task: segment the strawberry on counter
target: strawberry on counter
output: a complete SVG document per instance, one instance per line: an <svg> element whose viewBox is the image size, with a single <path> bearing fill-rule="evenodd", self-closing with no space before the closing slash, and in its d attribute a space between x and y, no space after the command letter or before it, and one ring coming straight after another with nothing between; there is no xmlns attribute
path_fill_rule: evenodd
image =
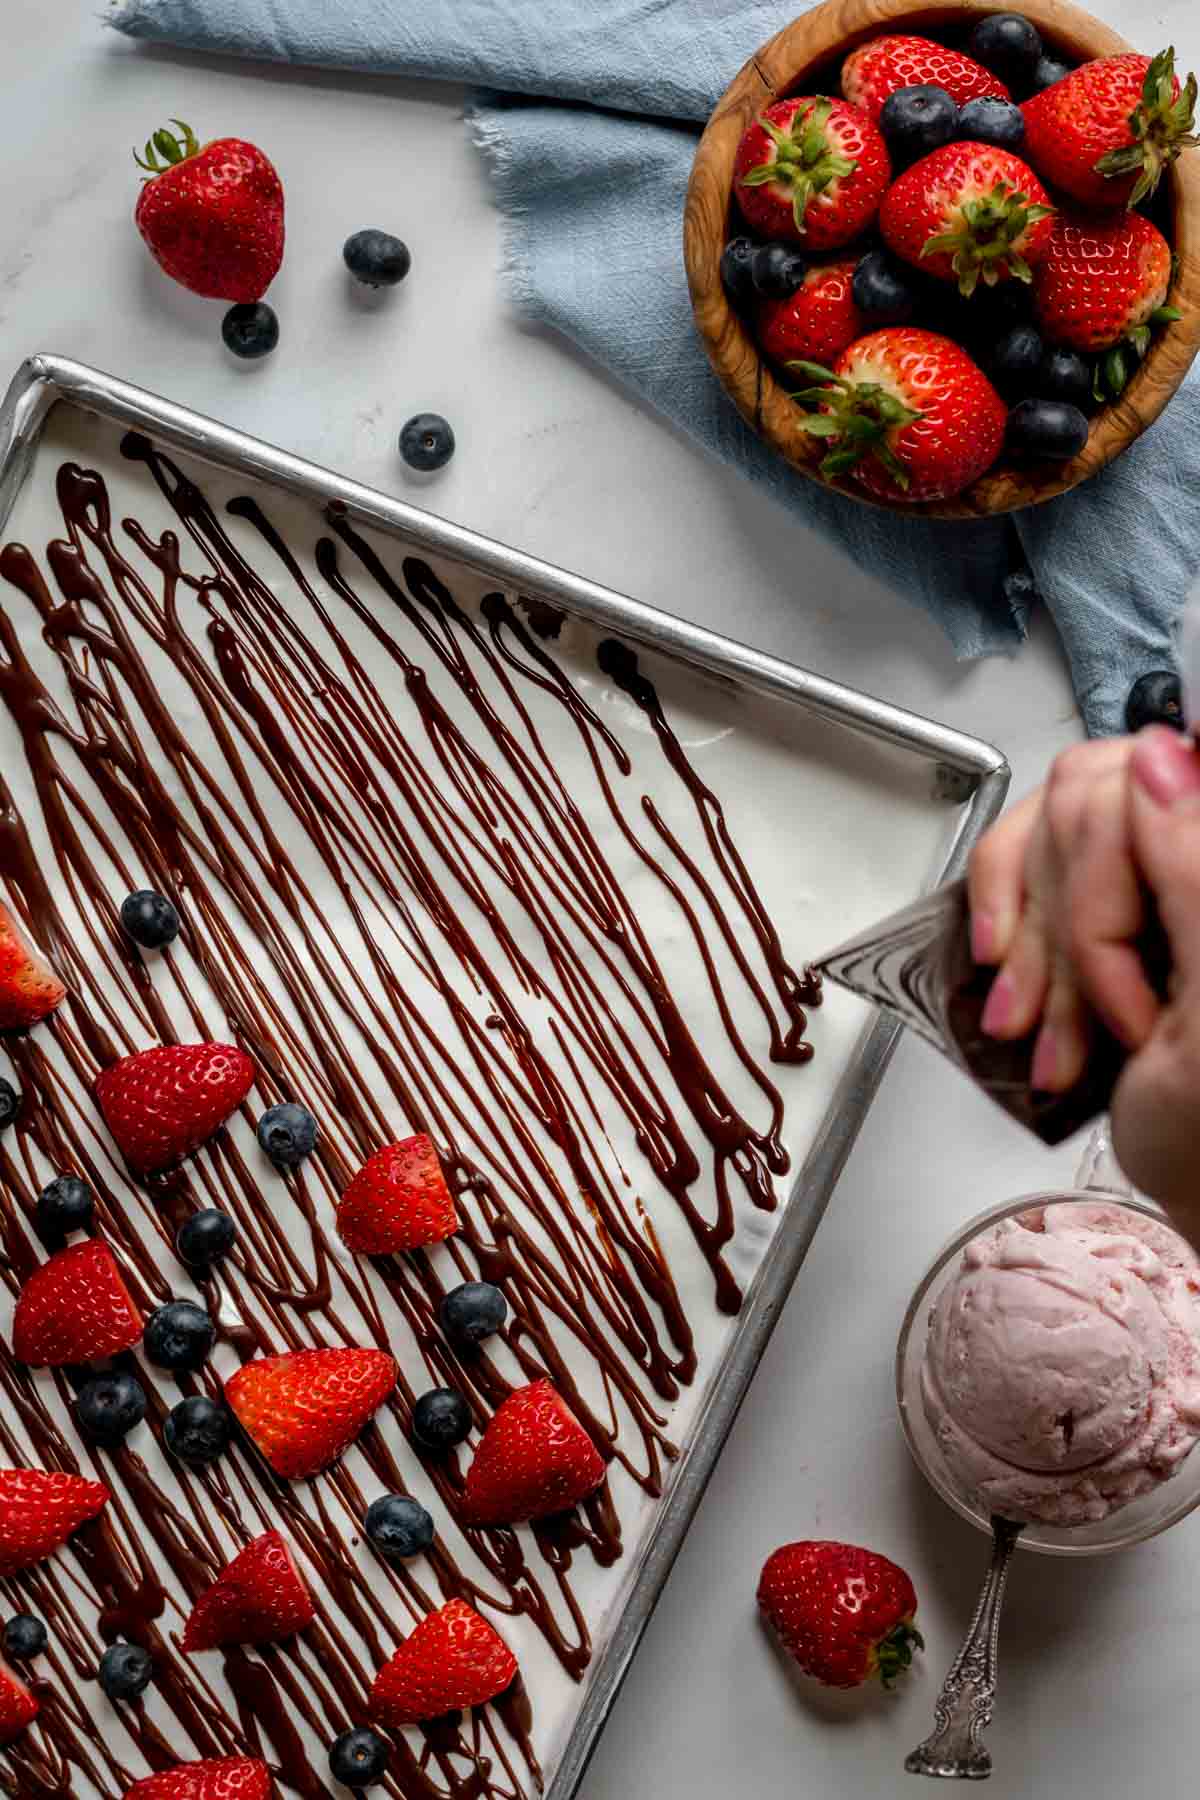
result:
<svg viewBox="0 0 1200 1800"><path fill-rule="evenodd" d="M136 161L148 174L135 207L135 221L146 244L164 272L181 285L202 296L243 303L260 301L279 269L284 251L284 192L278 174L262 150L240 138L221 138L201 147L189 126L173 119L183 139L164 128L156 132Z"/></svg>
<svg viewBox="0 0 1200 1800"><path fill-rule="evenodd" d="M805 1674L827 1686L853 1688L877 1674L886 1688L911 1664L913 1648L923 1648L923 1639L913 1623L918 1601L910 1578L899 1566L874 1551L836 1542L802 1541L781 1547L768 1558L761 1575L757 1598L763 1616L783 1646Z"/></svg>

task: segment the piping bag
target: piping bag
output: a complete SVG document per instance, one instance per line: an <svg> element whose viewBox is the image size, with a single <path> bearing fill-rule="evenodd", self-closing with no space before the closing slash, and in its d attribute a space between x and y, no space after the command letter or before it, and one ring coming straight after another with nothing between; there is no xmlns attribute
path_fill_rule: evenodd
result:
<svg viewBox="0 0 1200 1800"><path fill-rule="evenodd" d="M1050 1095L1033 1090L1030 1079L1036 1031L1020 1041L1003 1043L982 1034L980 1020L995 970L976 966L971 955L966 882L960 879L942 887L814 962L817 973L892 1013L956 1065L1002 1107L1049 1145L1057 1144L1106 1111L1127 1056L1125 1048L1096 1021L1092 1053L1082 1079L1064 1095ZM1200 592L1185 612L1177 644L1188 727L1200 727ZM1154 985L1165 993L1170 964L1161 930L1152 929L1141 947Z"/></svg>

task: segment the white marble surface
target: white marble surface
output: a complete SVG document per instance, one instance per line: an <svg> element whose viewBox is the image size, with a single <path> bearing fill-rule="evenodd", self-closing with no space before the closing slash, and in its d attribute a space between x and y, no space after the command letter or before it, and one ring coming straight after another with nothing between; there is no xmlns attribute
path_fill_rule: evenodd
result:
<svg viewBox="0 0 1200 1800"><path fill-rule="evenodd" d="M498 228L450 91L140 52L101 29L97 0L3 0L0 163L8 172L0 224L0 377L33 349L69 353L628 592L996 741L1011 757L1019 794L1079 730L1060 654L1043 620L1019 659L956 667L936 629L651 417L559 343L520 331L507 311L498 278ZM937 1676L965 1622L984 1545L919 1486L901 1447L891 1397L891 1352L914 1280L958 1220L995 1200L1070 1178L1075 1152L1043 1153L915 1043L899 1052L786 1312L583 1788L586 1800L791 1793L875 1800L909 1791L901 1758L926 1727ZM1004 1687L993 1738L996 1800L1122 1796L1149 1777L1162 1795L1183 1794L1200 1755L1192 1659L1199 1610L1200 1522L1104 1563L1018 1562L1004 1638ZM220 309L167 283L141 248L130 218L138 184L128 149L172 113L205 135L252 135L276 160L288 188L288 258L271 297L282 317L281 349L263 365L236 365L219 344ZM930 1645L928 1667L898 1699L829 1699L791 1684L753 1621L753 1589L763 1556L786 1538L821 1534L872 1543L911 1568ZM345 235L366 223L396 229L413 247L414 273L386 305L359 304L348 294L338 254ZM1149 50L1173 39L1186 63L1200 63L1200 14L1193 0L1095 0L1094 8ZM453 420L460 449L447 472L418 488L406 480L393 446L402 419L429 408Z"/></svg>

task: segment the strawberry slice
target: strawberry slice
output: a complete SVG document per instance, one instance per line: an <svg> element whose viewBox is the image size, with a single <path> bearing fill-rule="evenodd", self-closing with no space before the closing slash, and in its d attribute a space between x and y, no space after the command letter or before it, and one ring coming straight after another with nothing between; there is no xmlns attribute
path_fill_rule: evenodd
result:
<svg viewBox="0 0 1200 1800"><path fill-rule="evenodd" d="M493 1416L478 1447L467 1476L464 1495L464 1519L472 1525L508 1525L539 1519L568 1509L599 1487L605 1476L605 1464L596 1447L549 1380L541 1379L511 1394Z"/></svg>
<svg viewBox="0 0 1200 1800"><path fill-rule="evenodd" d="M409 1250L443 1241L458 1230L457 1211L433 1144L423 1132L380 1149L371 1156L345 1190L337 1212L337 1230L345 1246L363 1254L381 1254Z"/></svg>
<svg viewBox="0 0 1200 1800"><path fill-rule="evenodd" d="M27 1279L19 1295L13 1316L13 1350L17 1360L33 1367L86 1363L112 1357L136 1345L142 1337L143 1321L129 1293L111 1248L100 1239L87 1239L56 1252Z"/></svg>
<svg viewBox="0 0 1200 1800"><path fill-rule="evenodd" d="M398 1366L389 1354L372 1348L344 1347L312 1349L269 1356L249 1361L224 1384L227 1403L266 1461L278 1474L294 1480L312 1476L337 1458L348 1446L394 1388Z"/></svg>
<svg viewBox="0 0 1200 1800"><path fill-rule="evenodd" d="M15 1739L36 1717L40 1709L39 1703L27 1685L4 1659L0 1656L0 1745L6 1745Z"/></svg>
<svg viewBox="0 0 1200 1800"><path fill-rule="evenodd" d="M110 1498L109 1490L102 1484L68 1472L23 1468L0 1470L0 1576L8 1576L49 1556L82 1524L99 1514Z"/></svg>
<svg viewBox="0 0 1200 1800"><path fill-rule="evenodd" d="M270 1774L267 1765L259 1759L231 1757L180 1764L137 1781L125 1794L124 1800L270 1800L272 1791Z"/></svg>
<svg viewBox="0 0 1200 1800"><path fill-rule="evenodd" d="M392 1728L440 1717L449 1712L481 1705L510 1687L519 1667L506 1642L474 1609L461 1600L453 1600L421 1621L376 1676L368 1702L371 1717Z"/></svg>
<svg viewBox="0 0 1200 1800"><path fill-rule="evenodd" d="M8 911L0 905L0 1030L27 1028L44 1019L62 1003L67 990L40 952L32 946Z"/></svg>
<svg viewBox="0 0 1200 1800"><path fill-rule="evenodd" d="M231 1562L198 1600L186 1624L182 1640L183 1652L194 1653L226 1644L256 1645L276 1641L296 1633L313 1620L315 1610L312 1598L297 1569L290 1549L279 1531L271 1530L252 1540Z"/></svg>
<svg viewBox="0 0 1200 1800"><path fill-rule="evenodd" d="M162 1170L200 1147L219 1129L243 1101L256 1079L253 1061L235 1046L213 1043L157 1046L122 1059L102 1072L95 1082L95 1095L113 1137L133 1170L145 1174Z"/></svg>

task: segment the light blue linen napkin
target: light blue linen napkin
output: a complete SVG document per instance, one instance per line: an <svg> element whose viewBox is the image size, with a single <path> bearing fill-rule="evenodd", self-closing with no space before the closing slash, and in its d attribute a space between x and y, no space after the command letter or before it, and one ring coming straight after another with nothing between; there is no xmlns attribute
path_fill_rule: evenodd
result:
<svg viewBox="0 0 1200 1800"><path fill-rule="evenodd" d="M516 300L527 319L559 331L703 445L835 540L848 555L939 620L960 657L1014 650L1026 634L1025 608L1006 602L1002 584L1012 562L1012 526L1000 521L960 524L896 518L819 489L790 470L745 427L713 377L692 326L680 247L681 210L698 127L746 57L795 13L797 0L335 0L119 0L108 19L118 30L145 41L287 62L448 80L486 89L468 107L469 126L489 165L506 229L506 271ZM1128 688L1140 672L1171 665L1174 623L1200 564L1200 375L1194 373L1159 423L1114 465L1074 494L1014 517L1022 548L1066 647L1080 708L1091 733L1119 732Z"/></svg>

